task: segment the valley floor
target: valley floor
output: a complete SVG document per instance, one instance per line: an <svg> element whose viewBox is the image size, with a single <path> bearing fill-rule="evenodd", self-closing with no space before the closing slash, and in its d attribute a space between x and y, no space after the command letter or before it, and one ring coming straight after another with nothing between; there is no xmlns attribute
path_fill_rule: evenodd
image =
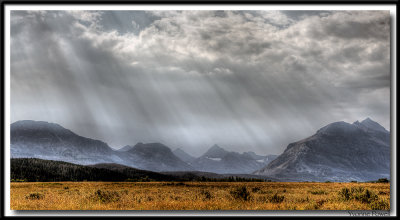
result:
<svg viewBox="0 0 400 220"><path fill-rule="evenodd" d="M300 183L278 182L159 182L31 182L25 183L11 182L11 210L18 210L372 210L390 210L390 183Z"/></svg>

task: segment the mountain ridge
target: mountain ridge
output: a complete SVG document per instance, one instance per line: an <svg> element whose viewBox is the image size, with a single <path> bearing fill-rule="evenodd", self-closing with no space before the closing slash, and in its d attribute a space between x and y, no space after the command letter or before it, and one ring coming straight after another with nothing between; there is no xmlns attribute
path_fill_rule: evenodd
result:
<svg viewBox="0 0 400 220"><path fill-rule="evenodd" d="M263 175L294 181L298 180L303 181L365 181L383 178L390 178L390 132L381 130L366 130L362 128L356 123L351 124L344 122L335 122L325 126L318 130L314 135L288 145L284 152L273 161L265 167L253 173Z"/></svg>
<svg viewBox="0 0 400 220"><path fill-rule="evenodd" d="M38 158L48 160L64 161L77 164L86 165L102 163L116 163L147 170L162 171L193 170L191 167L172 154L169 148L161 144L154 143L146 144L138 143L131 149L126 152L122 152L114 150L105 143L101 141L80 136L70 130L65 128L58 124L41 121L25 120L15 122L10 125L11 147L11 158ZM163 165L157 168L157 164ZM175 167L175 164L180 166Z"/></svg>
<svg viewBox="0 0 400 220"><path fill-rule="evenodd" d="M174 155L175 155L183 161L189 164L194 160L197 159L191 155L187 153L183 150L180 148L178 148L173 151Z"/></svg>

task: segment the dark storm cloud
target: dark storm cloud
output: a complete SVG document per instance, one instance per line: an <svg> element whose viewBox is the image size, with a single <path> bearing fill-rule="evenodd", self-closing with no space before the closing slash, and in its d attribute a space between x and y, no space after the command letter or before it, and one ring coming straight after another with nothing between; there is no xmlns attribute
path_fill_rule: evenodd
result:
<svg viewBox="0 0 400 220"><path fill-rule="evenodd" d="M282 10L281 12L290 18L296 20L300 20L306 17L312 16L316 16L325 17L330 15L334 12L331 11L317 10L310 11L310 10L297 11L293 10Z"/></svg>
<svg viewBox="0 0 400 220"><path fill-rule="evenodd" d="M173 148L181 147L191 153L200 154L214 144L236 151L252 150L262 154L281 153L288 143L307 137L326 124L342 120L349 122L370 117L389 129L389 92L390 80L389 13L373 11L328 12L324 11L67 11L17 11L11 13L11 120L32 119L56 122L84 136L103 140L116 148L141 142L162 142Z"/></svg>
<svg viewBox="0 0 400 220"><path fill-rule="evenodd" d="M387 40L390 34L390 16L388 11L386 12L369 11L368 13L375 14L368 18L363 17L367 13L357 12L358 13L344 12L337 16L333 15L331 20L330 17L324 17L320 19L324 22L317 28L311 29L311 37L317 38L317 39L329 37L334 37L348 39L365 39L376 38L384 40ZM345 19L353 16L358 16L362 19Z"/></svg>

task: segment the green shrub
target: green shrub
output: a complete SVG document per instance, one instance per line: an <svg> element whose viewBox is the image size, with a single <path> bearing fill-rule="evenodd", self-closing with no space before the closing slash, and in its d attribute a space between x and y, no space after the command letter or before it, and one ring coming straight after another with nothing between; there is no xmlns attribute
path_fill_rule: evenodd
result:
<svg viewBox="0 0 400 220"><path fill-rule="evenodd" d="M383 200L375 200L377 201L373 201L370 206L372 210L390 210L390 205L387 201Z"/></svg>
<svg viewBox="0 0 400 220"><path fill-rule="evenodd" d="M308 197L303 198L305 197L301 197L297 199L296 198L296 202L302 203L307 202L307 203L310 202L310 198L307 196Z"/></svg>
<svg viewBox="0 0 400 220"><path fill-rule="evenodd" d="M319 199L317 200L313 200L309 201L307 205L305 206L305 210L316 210L320 209L327 200L323 199Z"/></svg>
<svg viewBox="0 0 400 220"><path fill-rule="evenodd" d="M44 197L44 195L40 193L30 193L30 194L25 196L26 199L35 200L43 199Z"/></svg>
<svg viewBox="0 0 400 220"><path fill-rule="evenodd" d="M315 202L317 201L313 201L309 203L305 206L305 208L303 209L308 210L314 210L319 209L319 205Z"/></svg>
<svg viewBox="0 0 400 220"><path fill-rule="evenodd" d="M232 196L236 199L245 201L249 201L251 198L251 193L248 191L246 186L242 186L240 187L239 187L234 190L233 190L230 192Z"/></svg>
<svg viewBox="0 0 400 220"><path fill-rule="evenodd" d="M352 194L362 193L365 189L364 187L352 187L350 191L351 191Z"/></svg>
<svg viewBox="0 0 400 220"><path fill-rule="evenodd" d="M348 200L351 198L351 193L349 189L345 187L346 188L342 188L339 192L338 194L340 198L347 201Z"/></svg>
<svg viewBox="0 0 400 220"><path fill-rule="evenodd" d="M324 195L329 194L325 191L323 190L313 190L315 191L310 191L308 192L314 195Z"/></svg>
<svg viewBox="0 0 400 220"><path fill-rule="evenodd" d="M276 192L274 195L269 198L269 201L273 203L281 203L284 199L285 198L282 194L282 196L277 194Z"/></svg>
<svg viewBox="0 0 400 220"><path fill-rule="evenodd" d="M209 200L213 198L213 197L209 191L208 190L204 190L204 188L201 192L202 196L203 194L204 199L202 200Z"/></svg>
<svg viewBox="0 0 400 220"><path fill-rule="evenodd" d="M345 201L354 199L355 200L365 203L370 203L378 199L378 197L373 191L366 189L363 187L353 187L350 189L346 188L342 188L340 192L339 190L339 197Z"/></svg>
<svg viewBox="0 0 400 220"><path fill-rule="evenodd" d="M355 199L364 203L370 203L378 199L378 196L373 192L367 189L364 190L364 191L357 193L354 194L354 197Z"/></svg>
<svg viewBox="0 0 400 220"><path fill-rule="evenodd" d="M106 203L118 201L120 199L120 195L115 191L103 191L99 189L94 194L94 198L98 200L103 203Z"/></svg>

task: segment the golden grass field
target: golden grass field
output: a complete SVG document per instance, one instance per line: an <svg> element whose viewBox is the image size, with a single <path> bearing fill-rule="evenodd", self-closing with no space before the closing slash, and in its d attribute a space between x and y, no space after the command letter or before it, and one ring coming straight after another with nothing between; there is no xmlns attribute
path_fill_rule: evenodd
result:
<svg viewBox="0 0 400 220"><path fill-rule="evenodd" d="M11 210L18 210L373 210L390 210L390 183L316 183L260 182L187 182L181 183L175 182L31 182L25 183L11 182Z"/></svg>

